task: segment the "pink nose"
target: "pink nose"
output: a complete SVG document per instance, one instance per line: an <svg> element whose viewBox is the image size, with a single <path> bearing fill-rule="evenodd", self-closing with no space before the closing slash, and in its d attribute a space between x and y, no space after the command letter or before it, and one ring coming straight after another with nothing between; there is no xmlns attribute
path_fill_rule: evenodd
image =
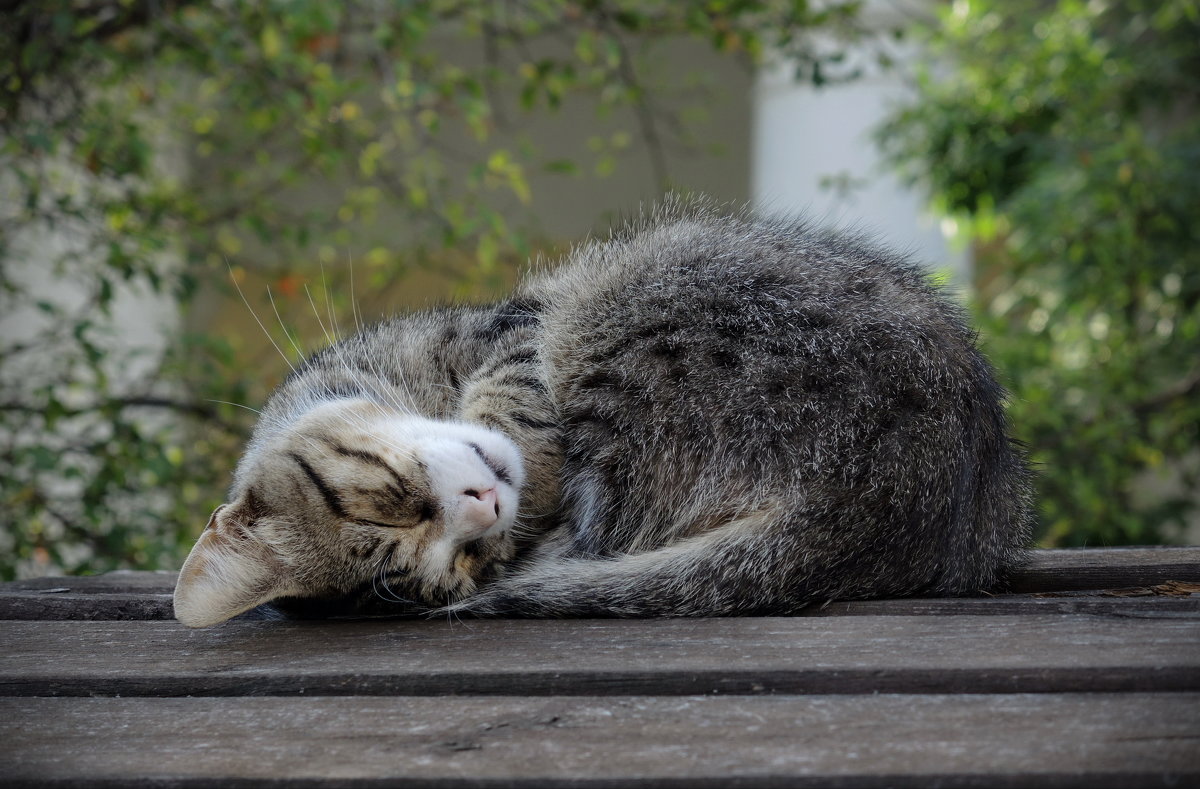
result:
<svg viewBox="0 0 1200 789"><path fill-rule="evenodd" d="M464 518L468 523L481 529L486 529L498 520L500 511L497 490L493 487L485 490L467 489L460 494L463 500L462 505Z"/></svg>

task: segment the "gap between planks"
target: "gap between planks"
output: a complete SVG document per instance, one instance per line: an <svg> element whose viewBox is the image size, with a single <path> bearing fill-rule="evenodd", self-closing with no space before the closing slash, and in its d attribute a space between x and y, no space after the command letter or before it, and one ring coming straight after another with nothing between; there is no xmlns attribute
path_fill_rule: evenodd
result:
<svg viewBox="0 0 1200 789"><path fill-rule="evenodd" d="M1047 596L1011 594L969 598L911 598L886 600L836 601L821 605L814 604L797 616L893 616L1030 615L1087 614L1099 616L1142 617L1164 617L1200 615L1200 594L1174 596L1154 593L1150 588L1142 594L1118 594L1062 592ZM0 592L0 620L37 621L101 621L174 620L172 597L169 593L147 594L81 594L65 592ZM252 613L241 617L246 620L261 618Z"/></svg>

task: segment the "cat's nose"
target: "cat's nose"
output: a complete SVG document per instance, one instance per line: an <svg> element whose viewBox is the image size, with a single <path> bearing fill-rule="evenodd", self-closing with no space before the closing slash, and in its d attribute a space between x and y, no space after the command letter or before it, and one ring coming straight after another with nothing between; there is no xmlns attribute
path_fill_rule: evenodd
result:
<svg viewBox="0 0 1200 789"><path fill-rule="evenodd" d="M486 529L498 520L500 512L498 493L495 487L484 490L468 489L461 492L463 516L468 523L481 529Z"/></svg>

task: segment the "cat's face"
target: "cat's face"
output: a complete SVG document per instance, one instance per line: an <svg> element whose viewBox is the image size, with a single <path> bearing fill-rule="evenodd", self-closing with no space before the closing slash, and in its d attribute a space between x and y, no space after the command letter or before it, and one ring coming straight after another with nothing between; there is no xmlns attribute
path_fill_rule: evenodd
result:
<svg viewBox="0 0 1200 789"><path fill-rule="evenodd" d="M175 594L175 614L182 623L196 627L214 624L277 597L337 596L368 588L383 599L437 606L465 597L500 562L512 557L514 523L524 474L519 449L504 435L475 425L435 421L403 415L363 400L344 400L317 407L267 443L252 446L242 464L232 501L217 508L181 571Z"/></svg>

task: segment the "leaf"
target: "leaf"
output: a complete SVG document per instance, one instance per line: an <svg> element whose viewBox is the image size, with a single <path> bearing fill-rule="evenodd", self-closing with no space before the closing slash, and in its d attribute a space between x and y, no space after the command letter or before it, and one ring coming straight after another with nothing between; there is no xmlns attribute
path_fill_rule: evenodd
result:
<svg viewBox="0 0 1200 789"><path fill-rule="evenodd" d="M578 165L572 160L566 159L556 159L545 163L543 167L546 171L551 172L571 175L575 175L579 173Z"/></svg>
<svg viewBox="0 0 1200 789"><path fill-rule="evenodd" d="M269 60L274 60L280 56L282 49L282 42L278 29L273 25L268 25L264 27L260 36L260 43L264 56Z"/></svg>

